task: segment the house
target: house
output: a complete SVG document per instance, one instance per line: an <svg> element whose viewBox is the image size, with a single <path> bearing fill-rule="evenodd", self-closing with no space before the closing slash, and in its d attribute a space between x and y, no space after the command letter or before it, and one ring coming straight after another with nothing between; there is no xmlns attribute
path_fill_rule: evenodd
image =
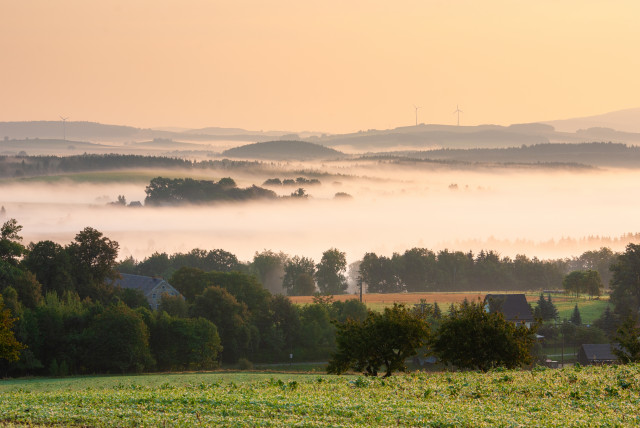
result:
<svg viewBox="0 0 640 428"><path fill-rule="evenodd" d="M619 362L618 357L613 352L613 347L620 347L616 344L582 344L577 355L577 361L582 365L594 365L615 364Z"/></svg>
<svg viewBox="0 0 640 428"><path fill-rule="evenodd" d="M166 281L161 278L127 274L121 273L119 278L113 281L112 285L126 289L133 289L140 290L146 298L152 310L158 310L161 300L161 296L166 293L171 296L182 296L177 290Z"/></svg>
<svg viewBox="0 0 640 428"><path fill-rule="evenodd" d="M507 321L513 322L516 324L523 324L529 328L535 321L532 310L528 303L524 294L487 294L484 300L485 310L490 313L497 312L502 313Z"/></svg>

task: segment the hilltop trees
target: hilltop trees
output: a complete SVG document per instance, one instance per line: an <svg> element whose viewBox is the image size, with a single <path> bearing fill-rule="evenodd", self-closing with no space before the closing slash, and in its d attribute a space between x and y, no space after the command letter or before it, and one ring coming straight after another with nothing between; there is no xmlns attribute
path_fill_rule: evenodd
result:
<svg viewBox="0 0 640 428"><path fill-rule="evenodd" d="M173 179L161 177L153 178L145 190L146 195L145 205L157 206L168 205L199 204L220 201L246 200L263 198L268 199L274 199L278 196L273 191L255 186L243 189L237 187L235 181L228 177L217 182L209 180L197 180L190 178L179 178Z"/></svg>

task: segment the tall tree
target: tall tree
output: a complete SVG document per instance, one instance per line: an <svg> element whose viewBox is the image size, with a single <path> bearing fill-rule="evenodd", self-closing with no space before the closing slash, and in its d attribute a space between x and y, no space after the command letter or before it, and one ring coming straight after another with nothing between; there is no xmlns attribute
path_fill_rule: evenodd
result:
<svg viewBox="0 0 640 428"><path fill-rule="evenodd" d="M94 228L87 227L76 235L75 239L67 248L71 262L76 288L81 297L87 297L104 302L110 298L113 292L112 288L106 284L107 280L112 280L116 278L117 273L115 269L119 245L116 241L113 241Z"/></svg>
<svg viewBox="0 0 640 428"><path fill-rule="evenodd" d="M615 263L617 256L610 248L602 247L598 250L584 252L577 260L581 269L588 270L593 270L598 272L604 284L609 284L612 277L610 269L611 264Z"/></svg>
<svg viewBox="0 0 640 428"><path fill-rule="evenodd" d="M26 347L16 339L12 329L13 325L17 319L11 316L10 311L4 307L2 296L0 296L0 358L10 362L19 360L20 351Z"/></svg>
<svg viewBox="0 0 640 428"><path fill-rule="evenodd" d="M558 316L558 311L554 304L552 303L550 293L545 300L544 293L541 293L535 309L534 314L535 318L545 321L556 319Z"/></svg>
<svg viewBox="0 0 640 428"><path fill-rule="evenodd" d="M71 275L72 268L68 254L61 245L49 240L37 242L29 245L29 250L23 262L24 266L30 271L34 273L38 281L42 286L43 295L50 291L56 291L60 297L66 291L73 289L73 283Z"/></svg>
<svg viewBox="0 0 640 428"><path fill-rule="evenodd" d="M285 263L284 270L283 287L287 290L287 294L291 296L306 295L311 295L315 293L315 286L314 279L316 267L312 259L304 257L294 256Z"/></svg>
<svg viewBox="0 0 640 428"><path fill-rule="evenodd" d="M640 309L640 244L628 244L625 252L619 255L617 261L610 267L613 274L611 282L611 300L615 306L615 312L623 316L631 315L636 316Z"/></svg>
<svg viewBox="0 0 640 428"><path fill-rule="evenodd" d="M18 221L14 219L10 219L4 223L0 229L0 262L3 262L13 266L17 266L20 259L26 252L26 248L21 244L22 238L19 234L23 227L16 222Z"/></svg>
<svg viewBox="0 0 640 428"><path fill-rule="evenodd" d="M264 287L274 294L282 294L284 291L283 286L284 270L284 266L288 258L286 254L282 253L276 253L270 250L266 250L260 253L256 252L250 267L250 271L257 276Z"/></svg>
<svg viewBox="0 0 640 428"><path fill-rule="evenodd" d="M411 292L424 291L434 288L435 282L436 257L434 252L424 248L413 248L404 252L398 259L396 265L399 278L406 288L406 290Z"/></svg>
<svg viewBox="0 0 640 428"><path fill-rule="evenodd" d="M582 325L582 321L580 312L577 303L576 303L570 319L570 322L577 326L578 326Z"/></svg>
<svg viewBox="0 0 640 428"><path fill-rule="evenodd" d="M402 284L398 276L396 266L393 260L384 256L378 256L374 253L366 253L363 258L360 264L360 277L362 281L366 286L367 293L393 293L402 291Z"/></svg>
<svg viewBox="0 0 640 428"><path fill-rule="evenodd" d="M629 363L640 362L640 327L638 327L638 320L637 316L628 315L625 319L621 326L618 328L615 339L619 343L620 347L618 348L614 348L613 351L624 364Z"/></svg>
<svg viewBox="0 0 640 428"><path fill-rule="evenodd" d="M334 248L331 248L323 253L321 260L316 266L315 276L319 290L324 294L344 294L347 288L346 273L347 262L346 261L346 254Z"/></svg>

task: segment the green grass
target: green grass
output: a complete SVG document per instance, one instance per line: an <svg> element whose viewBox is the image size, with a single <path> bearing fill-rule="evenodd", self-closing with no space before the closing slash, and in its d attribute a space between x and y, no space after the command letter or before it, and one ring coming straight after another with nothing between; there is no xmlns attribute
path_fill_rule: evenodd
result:
<svg viewBox="0 0 640 428"><path fill-rule="evenodd" d="M640 366L549 369L520 371L415 373L383 379L375 379L353 376L279 375L252 373L223 373L98 377L72 379L3 381L0 396L0 423L77 426L411 426L637 426L640 422L638 407L640 403Z"/></svg>
<svg viewBox="0 0 640 428"><path fill-rule="evenodd" d="M559 312L559 320L570 319L573 313L576 304L577 302L583 324L591 324L601 316L608 305L610 305L609 301L604 299L596 300L595 299L589 300L588 297L580 297L577 301L575 297L552 297L552 300Z"/></svg>

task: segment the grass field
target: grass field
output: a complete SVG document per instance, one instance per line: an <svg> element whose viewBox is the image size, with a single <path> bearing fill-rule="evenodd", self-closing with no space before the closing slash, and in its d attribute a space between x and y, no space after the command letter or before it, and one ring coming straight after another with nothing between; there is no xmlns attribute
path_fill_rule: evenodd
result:
<svg viewBox="0 0 640 428"><path fill-rule="evenodd" d="M549 369L521 371L414 373L383 379L343 376L247 373L217 373L20 380L0 381L0 422L5 424L28 425L103 426L431 426L637 426L640 422L640 366L632 366Z"/></svg>

